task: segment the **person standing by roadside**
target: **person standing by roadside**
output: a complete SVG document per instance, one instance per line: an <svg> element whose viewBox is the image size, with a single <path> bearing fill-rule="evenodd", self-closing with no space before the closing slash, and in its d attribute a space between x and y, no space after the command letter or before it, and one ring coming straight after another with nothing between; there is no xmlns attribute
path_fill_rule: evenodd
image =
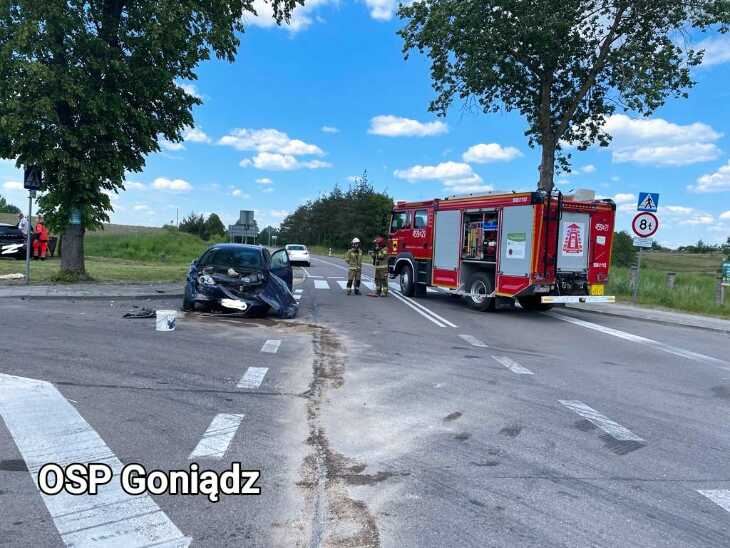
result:
<svg viewBox="0 0 730 548"><path fill-rule="evenodd" d="M18 219L17 228L22 232L23 236L27 237L29 228L28 218L27 220L22 213L18 213L17 216Z"/></svg>
<svg viewBox="0 0 730 548"><path fill-rule="evenodd" d="M388 297L388 255L387 250L385 247L385 240L382 236L378 236L373 242L375 249L370 253L373 258L373 264L375 271L375 285L376 291L375 296Z"/></svg>
<svg viewBox="0 0 730 548"><path fill-rule="evenodd" d="M33 242L33 255L34 259L45 260L48 248L48 230L45 226L43 216L39 215L37 221L34 231L35 235L35 239Z"/></svg>
<svg viewBox="0 0 730 548"><path fill-rule="evenodd" d="M351 248L345 253L345 260L348 265L347 295L352 295L353 283L355 295L360 295L360 290L362 267L362 251L360 248L360 242L359 238L354 238L352 241Z"/></svg>

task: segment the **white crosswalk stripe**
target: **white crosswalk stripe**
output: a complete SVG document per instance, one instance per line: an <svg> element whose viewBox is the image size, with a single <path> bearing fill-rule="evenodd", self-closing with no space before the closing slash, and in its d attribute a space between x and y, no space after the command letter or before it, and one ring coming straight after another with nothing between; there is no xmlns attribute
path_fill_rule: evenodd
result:
<svg viewBox="0 0 730 548"><path fill-rule="evenodd" d="M277 353L281 344L281 340L267 340L261 349L261 352L266 353Z"/></svg>
<svg viewBox="0 0 730 548"><path fill-rule="evenodd" d="M314 280L315 289L330 289L329 282L328 284L327 280L321 279L323 280Z"/></svg>
<svg viewBox="0 0 730 548"><path fill-rule="evenodd" d="M615 439L621 441L629 441L644 442L645 440L638 436L628 429L612 420L580 401L568 400L559 400L561 404L589 421Z"/></svg>
<svg viewBox="0 0 730 548"><path fill-rule="evenodd" d="M459 337L468 343L475 347L488 348L488 345L475 337L471 335L467 334L460 334Z"/></svg>
<svg viewBox="0 0 730 548"><path fill-rule="evenodd" d="M511 371L516 374L527 375L533 375L533 372L518 363L510 358L505 356L492 356L493 359L498 362Z"/></svg>
<svg viewBox="0 0 730 548"><path fill-rule="evenodd" d="M719 506L728 512L730 512L730 490L724 489L719 489L717 490L698 490L699 493L706 497Z"/></svg>
<svg viewBox="0 0 730 548"><path fill-rule="evenodd" d="M268 368L260 367L249 367L237 385L238 388L247 389L254 389L259 387L263 381L268 371Z"/></svg>
<svg viewBox="0 0 730 548"><path fill-rule="evenodd" d="M189 460L210 459L216 459L218 460L223 458L244 417L244 414L219 414L215 416L199 442L189 456Z"/></svg>

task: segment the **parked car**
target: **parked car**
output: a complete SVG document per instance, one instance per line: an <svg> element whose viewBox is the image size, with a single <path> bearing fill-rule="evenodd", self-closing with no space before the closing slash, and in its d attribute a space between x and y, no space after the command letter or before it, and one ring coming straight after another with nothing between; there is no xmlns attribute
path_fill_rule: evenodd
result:
<svg viewBox="0 0 730 548"><path fill-rule="evenodd" d="M310 254L308 249L305 245L299 244L289 244L285 246L285 248L289 255L291 261L293 265L311 267Z"/></svg>
<svg viewBox="0 0 730 548"><path fill-rule="evenodd" d="M25 259L26 255L26 238L20 230L15 225L4 224L0 223L0 257L7 258Z"/></svg>
<svg viewBox="0 0 730 548"><path fill-rule="evenodd" d="M291 263L287 252L284 248L272 253L262 246L243 244L219 244L210 247L203 255L193 262L188 273L183 301L183 309L187 311L194 310L196 306L244 312L251 315L262 315L272 311L280 317L291 318L296 314L298 306L292 294L293 275Z"/></svg>

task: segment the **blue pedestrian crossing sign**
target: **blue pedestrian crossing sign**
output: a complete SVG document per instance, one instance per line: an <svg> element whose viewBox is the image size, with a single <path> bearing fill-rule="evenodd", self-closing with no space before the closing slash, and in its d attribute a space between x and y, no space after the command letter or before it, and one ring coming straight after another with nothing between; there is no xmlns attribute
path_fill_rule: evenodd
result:
<svg viewBox="0 0 730 548"><path fill-rule="evenodd" d="M654 193L640 192L638 201L637 210L640 211L656 212L658 208L659 197L659 193Z"/></svg>

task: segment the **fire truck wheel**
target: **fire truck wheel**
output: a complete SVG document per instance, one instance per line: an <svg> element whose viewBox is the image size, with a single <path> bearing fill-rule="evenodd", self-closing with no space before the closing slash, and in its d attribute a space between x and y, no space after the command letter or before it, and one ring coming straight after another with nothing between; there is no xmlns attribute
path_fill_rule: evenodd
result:
<svg viewBox="0 0 730 548"><path fill-rule="evenodd" d="M541 296L529 296L518 299L521 307L528 311L546 311L552 308L552 304L541 303Z"/></svg>
<svg viewBox="0 0 730 548"><path fill-rule="evenodd" d="M489 296L493 291L493 284L491 278L488 273L482 272L473 273L466 286L468 291L465 297L470 307L476 310L482 311L493 310L495 306L495 299Z"/></svg>
<svg viewBox="0 0 730 548"><path fill-rule="evenodd" d="M415 287L414 274L412 269L410 265L406 264L401 268L400 273L400 289L402 294L408 297L413 297L415 293Z"/></svg>

